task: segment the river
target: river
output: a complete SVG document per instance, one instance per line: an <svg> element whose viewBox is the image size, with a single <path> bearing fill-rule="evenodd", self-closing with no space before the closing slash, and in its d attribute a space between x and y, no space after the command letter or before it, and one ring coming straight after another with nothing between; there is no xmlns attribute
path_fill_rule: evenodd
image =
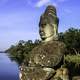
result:
<svg viewBox="0 0 80 80"><path fill-rule="evenodd" d="M0 53L0 80L19 80L19 71L17 63L13 61L11 61L7 55L7 53Z"/></svg>

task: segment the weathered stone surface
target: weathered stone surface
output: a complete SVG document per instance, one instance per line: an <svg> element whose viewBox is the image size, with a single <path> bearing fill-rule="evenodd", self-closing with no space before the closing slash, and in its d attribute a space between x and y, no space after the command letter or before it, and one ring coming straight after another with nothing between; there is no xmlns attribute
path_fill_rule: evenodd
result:
<svg viewBox="0 0 80 80"><path fill-rule="evenodd" d="M57 75L61 69L56 71L54 70L54 66L55 67L59 64L61 60L63 55L64 55L64 47L65 47L63 43L58 41L51 41L43 44L41 44L33 49L30 53L32 55L29 55L29 60L28 58L29 62L28 60L29 63L28 66L26 66L23 64L20 69L22 69L20 71L22 75L22 80L58 80L58 77L54 78L54 73ZM58 76L60 77L59 74Z"/></svg>
<svg viewBox="0 0 80 80"><path fill-rule="evenodd" d="M69 72L67 68L60 68L56 70L56 75L55 73L54 80L58 79L57 80L59 79L60 80L69 80ZM52 80L53 80L53 79L52 78Z"/></svg>
<svg viewBox="0 0 80 80"><path fill-rule="evenodd" d="M29 66L38 66L49 67L53 67L54 69L54 66L58 65L60 62L64 54L64 44L58 41L51 41L43 44L41 44L33 49L30 53L31 54L29 60Z"/></svg>
<svg viewBox="0 0 80 80"><path fill-rule="evenodd" d="M21 71L20 69L20 72L22 74L20 78L20 80L69 80L69 72L67 68L60 68L56 70L55 70L51 68L47 68L43 67L44 68L40 67L27 67L23 65L23 66L20 67ZM78 77L74 77L73 80L79 80L80 78L80 76L76 76Z"/></svg>
<svg viewBox="0 0 80 80"><path fill-rule="evenodd" d="M22 67L22 71L20 70L20 74L21 74L20 80L48 80L49 79L54 75L55 71L55 70L51 68L47 68L37 67L28 67L24 66L23 68L22 65L20 69L21 69Z"/></svg>

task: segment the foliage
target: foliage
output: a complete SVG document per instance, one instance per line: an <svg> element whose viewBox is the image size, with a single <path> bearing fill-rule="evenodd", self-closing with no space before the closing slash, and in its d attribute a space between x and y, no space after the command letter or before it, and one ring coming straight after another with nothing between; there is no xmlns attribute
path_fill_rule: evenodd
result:
<svg viewBox="0 0 80 80"><path fill-rule="evenodd" d="M80 54L76 55L67 55L65 58L66 61L71 62L76 64L80 64Z"/></svg>
<svg viewBox="0 0 80 80"><path fill-rule="evenodd" d="M66 47L66 53L65 51L66 54L64 58L65 63L68 68L70 72L70 74L71 76L78 75L80 74L80 70L79 72L80 66L80 29L71 28L69 29L63 33L64 32L60 33L59 34L59 40L65 43Z"/></svg>
<svg viewBox="0 0 80 80"><path fill-rule="evenodd" d="M71 28L69 29L63 33L64 32L59 33L59 40L64 42L66 45L66 47L67 51L66 49L67 53L71 54L76 53L80 53L80 29Z"/></svg>
<svg viewBox="0 0 80 80"><path fill-rule="evenodd" d="M9 58L10 56L11 60L15 60L18 64L21 64L24 60L26 56L27 55L28 55L31 50L41 42L39 40L35 40L35 42L31 42L33 41L31 40L26 41L20 40L17 45L14 46L13 44L8 50L5 51L9 53Z"/></svg>

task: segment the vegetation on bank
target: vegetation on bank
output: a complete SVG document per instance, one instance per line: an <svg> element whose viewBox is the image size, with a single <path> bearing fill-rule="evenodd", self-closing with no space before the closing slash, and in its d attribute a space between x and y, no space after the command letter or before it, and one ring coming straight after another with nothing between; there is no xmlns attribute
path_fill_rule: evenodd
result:
<svg viewBox="0 0 80 80"><path fill-rule="evenodd" d="M65 43L66 47L66 53L65 51L64 61L66 66L69 70L70 76L73 76L80 75L80 29L71 28L69 29L63 33L59 33L59 40Z"/></svg>
<svg viewBox="0 0 80 80"><path fill-rule="evenodd" d="M64 42L66 46L66 50L65 55L66 55L65 60L68 62L72 62L73 64L75 60L75 63L76 63L80 64L79 62L80 62L80 59L79 57L80 57L80 56L78 56L76 55L79 55L80 53L80 29L71 28L69 29L64 32L59 33L59 41L60 41ZM40 44L42 42L39 40L35 40L34 42L31 40L25 41L21 40L17 43L19 44L13 45L7 50L5 51L8 52L11 59L14 60L19 64L21 64L25 59L27 55L28 57L29 52L36 46ZM73 58L73 55L75 55L76 57ZM78 59L79 60L77 60L75 59Z"/></svg>
<svg viewBox="0 0 80 80"><path fill-rule="evenodd" d="M40 40L35 40L34 42L31 40L26 41L22 40L21 40L17 43L19 44L13 45L8 49L5 51L8 53L11 60L15 60L18 64L21 64L29 53L34 47L40 44Z"/></svg>
<svg viewBox="0 0 80 80"><path fill-rule="evenodd" d="M65 43L67 51L66 49L66 52L68 54L79 54L80 52L80 29L71 28L67 30L63 33L59 33L59 40Z"/></svg>

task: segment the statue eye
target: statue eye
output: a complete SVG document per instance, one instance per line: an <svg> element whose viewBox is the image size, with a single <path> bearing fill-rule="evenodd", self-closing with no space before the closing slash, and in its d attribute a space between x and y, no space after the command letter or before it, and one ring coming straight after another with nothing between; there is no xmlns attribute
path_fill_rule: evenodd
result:
<svg viewBox="0 0 80 80"><path fill-rule="evenodd" d="M43 29L46 25L46 23L42 24L42 25Z"/></svg>
<svg viewBox="0 0 80 80"><path fill-rule="evenodd" d="M46 23L42 24L45 26L46 26Z"/></svg>

